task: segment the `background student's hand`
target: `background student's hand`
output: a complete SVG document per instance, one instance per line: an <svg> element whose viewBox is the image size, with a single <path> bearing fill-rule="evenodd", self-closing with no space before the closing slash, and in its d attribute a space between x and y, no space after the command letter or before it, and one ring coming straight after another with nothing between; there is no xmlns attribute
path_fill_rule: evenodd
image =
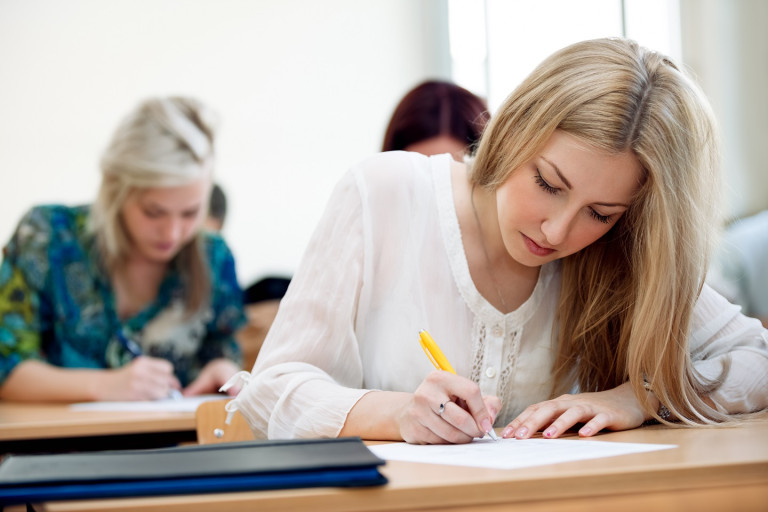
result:
<svg viewBox="0 0 768 512"><path fill-rule="evenodd" d="M578 423L585 423L578 431L580 436L591 436L603 429L616 430L625 430L640 426L645 419L645 414L628 381L612 390L600 392L571 395L563 395L557 398L529 406L502 431L502 437L524 439L528 438L541 429L545 438L556 438L573 426Z"/></svg>
<svg viewBox="0 0 768 512"><path fill-rule="evenodd" d="M172 391L181 389L180 383L174 374L174 367L168 360L146 356L139 356L123 367L108 372L108 377L103 384L101 400L151 400L169 397Z"/></svg>
<svg viewBox="0 0 768 512"><path fill-rule="evenodd" d="M398 418L401 437L407 442L421 444L467 443L476 437L481 437L491 428L501 406L501 401L495 396L483 397L477 384L466 378L444 371L435 371L429 374L413 394L411 399L401 410ZM443 412L439 413L440 404L444 404Z"/></svg>
<svg viewBox="0 0 768 512"><path fill-rule="evenodd" d="M242 369L232 361L224 358L219 358L211 361L203 368L197 378L186 387L181 393L185 396L193 396L211 393L217 393L221 387L235 374ZM226 393L233 396L237 394L241 388L241 384L238 380Z"/></svg>

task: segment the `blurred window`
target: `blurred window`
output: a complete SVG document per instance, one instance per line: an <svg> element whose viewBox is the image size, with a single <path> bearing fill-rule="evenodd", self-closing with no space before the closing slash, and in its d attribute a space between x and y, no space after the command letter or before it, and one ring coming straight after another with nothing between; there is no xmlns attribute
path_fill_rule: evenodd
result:
<svg viewBox="0 0 768 512"><path fill-rule="evenodd" d="M679 62L681 53L679 11L678 0L448 0L452 79L458 84L487 99L491 112L495 111L504 99L535 66L554 51L571 43L586 39L621 36L633 39L643 45L666 54Z"/></svg>

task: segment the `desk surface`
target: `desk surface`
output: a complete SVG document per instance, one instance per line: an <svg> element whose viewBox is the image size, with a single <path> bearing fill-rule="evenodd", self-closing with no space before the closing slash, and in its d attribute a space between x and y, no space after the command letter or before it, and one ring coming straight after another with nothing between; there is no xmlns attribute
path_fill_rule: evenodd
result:
<svg viewBox="0 0 768 512"><path fill-rule="evenodd" d="M676 444L677 448L652 452L513 470L499 470L402 462L388 462L382 469L390 484L377 488L354 489L325 488L80 501L48 503L34 510L63 512L77 510L170 512L272 510L291 510L336 511L434 510L499 512L503 510L550 511L687 510L698 512L713 510L766 510L768 502L768 418L736 427L722 428L670 429L657 426L600 435L596 439L604 441Z"/></svg>
<svg viewBox="0 0 768 512"><path fill-rule="evenodd" d="M0 401L0 441L33 440L37 439L130 434L141 434L161 432L195 431L195 412L117 411L73 411L68 404L35 404L4 402Z"/></svg>
<svg viewBox="0 0 768 512"><path fill-rule="evenodd" d="M52 453L66 451L81 451L117 449L155 448L189 442L197 442L194 412L124 411L94 411L72 410L68 404L36 404L5 402L0 401L0 460L6 453Z"/></svg>

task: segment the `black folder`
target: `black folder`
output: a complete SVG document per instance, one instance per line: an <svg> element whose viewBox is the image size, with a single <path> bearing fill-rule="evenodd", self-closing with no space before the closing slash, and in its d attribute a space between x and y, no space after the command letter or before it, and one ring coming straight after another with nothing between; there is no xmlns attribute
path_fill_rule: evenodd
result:
<svg viewBox="0 0 768 512"><path fill-rule="evenodd" d="M8 455L0 465L0 505L74 499L200 493L330 486L368 486L385 484L387 480L377 468L386 462L375 456L358 437L308 440L235 442L144 450L124 450L48 455Z"/></svg>

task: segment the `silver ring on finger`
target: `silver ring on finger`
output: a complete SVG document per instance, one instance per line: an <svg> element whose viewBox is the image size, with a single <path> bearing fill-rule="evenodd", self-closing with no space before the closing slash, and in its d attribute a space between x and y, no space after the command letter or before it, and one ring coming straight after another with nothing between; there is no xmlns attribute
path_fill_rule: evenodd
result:
<svg viewBox="0 0 768 512"><path fill-rule="evenodd" d="M441 416L445 410L445 406L446 406L448 402L444 402L439 405L439 407L437 411L437 415Z"/></svg>

